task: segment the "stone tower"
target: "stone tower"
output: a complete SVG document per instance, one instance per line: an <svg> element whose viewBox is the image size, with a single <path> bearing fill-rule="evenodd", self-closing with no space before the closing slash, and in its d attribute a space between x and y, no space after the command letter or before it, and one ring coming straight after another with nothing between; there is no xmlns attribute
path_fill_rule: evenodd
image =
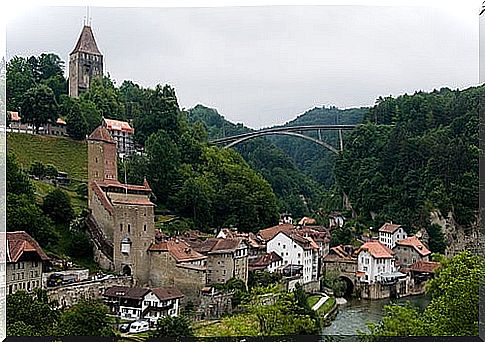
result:
<svg viewBox="0 0 485 342"><path fill-rule="evenodd" d="M98 48L92 31L90 26L85 25L82 30L81 34L74 49L70 54L69 59L69 95L72 97L78 97L82 92L86 91L89 87L92 76L103 76L103 57Z"/></svg>
<svg viewBox="0 0 485 342"><path fill-rule="evenodd" d="M116 143L105 127L100 126L92 132L87 141L88 145L88 203L89 205L92 195L92 187L90 186L94 181L101 182L108 180L113 181L117 181L117 154Z"/></svg>
<svg viewBox="0 0 485 342"><path fill-rule="evenodd" d="M97 238L106 240L112 247L112 254L106 257L111 260L115 270L121 274L132 275L137 286L144 286L148 284L150 273L150 257L148 251L150 245L154 242L155 234L154 206L149 197L152 191L146 179L143 185L134 185L120 183L117 178L117 157L116 144L106 128L100 125L88 138L88 204L92 217L101 231Z"/></svg>

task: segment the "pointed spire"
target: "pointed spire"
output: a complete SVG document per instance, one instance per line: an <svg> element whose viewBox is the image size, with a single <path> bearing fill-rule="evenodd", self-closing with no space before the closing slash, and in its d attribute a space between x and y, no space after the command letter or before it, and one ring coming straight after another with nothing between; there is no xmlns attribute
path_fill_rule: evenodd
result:
<svg viewBox="0 0 485 342"><path fill-rule="evenodd" d="M98 55L102 55L97 46L93 33L89 24L89 19L87 19L86 24L83 28L80 36L74 49L71 53L72 54L79 52L83 52Z"/></svg>

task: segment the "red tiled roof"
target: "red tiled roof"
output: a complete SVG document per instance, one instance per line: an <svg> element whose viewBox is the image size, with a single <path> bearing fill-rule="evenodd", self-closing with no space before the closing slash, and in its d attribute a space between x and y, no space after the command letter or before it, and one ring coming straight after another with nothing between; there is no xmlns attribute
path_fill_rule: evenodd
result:
<svg viewBox="0 0 485 342"><path fill-rule="evenodd" d="M151 251L168 251L173 258L178 262L195 261L200 260L208 258L195 250L184 241L177 239L175 240L170 240L151 245L148 250Z"/></svg>
<svg viewBox="0 0 485 342"><path fill-rule="evenodd" d="M397 224L385 223L379 230L379 232L393 233L401 227L401 225Z"/></svg>
<svg viewBox="0 0 485 342"><path fill-rule="evenodd" d="M81 34L74 49L70 54L72 54L78 52L84 52L97 55L101 55L94 38L94 36L90 26L84 26L82 30Z"/></svg>
<svg viewBox="0 0 485 342"><path fill-rule="evenodd" d="M148 182L144 182L144 185L138 185L126 184L122 183L117 180L106 180L106 179L102 181L97 181L97 183L100 187L105 188L113 187L125 190L131 190L136 191L151 192L151 188L149 187Z"/></svg>
<svg viewBox="0 0 485 342"><path fill-rule="evenodd" d="M434 273L436 269L440 266L440 262L433 262L420 260L416 262L409 267L409 270L417 272L428 273Z"/></svg>
<svg viewBox="0 0 485 342"><path fill-rule="evenodd" d="M91 134L88 138L88 140L92 140L101 141L109 143L115 144L115 142L106 128L102 126L98 126Z"/></svg>
<svg viewBox="0 0 485 342"><path fill-rule="evenodd" d="M415 236L412 236L405 239L400 240L396 241L396 245L412 247L422 256L426 256L432 253L429 251L423 243Z"/></svg>
<svg viewBox="0 0 485 342"><path fill-rule="evenodd" d="M155 206L156 205L147 198L132 198L128 197L126 198L120 198L114 199L111 201L115 204L130 205L151 206Z"/></svg>
<svg viewBox="0 0 485 342"><path fill-rule="evenodd" d="M92 182L91 183L91 187L93 190L95 194L105 209L112 215L113 215L114 209L111 203L105 193L99 186L98 182L94 181Z"/></svg>
<svg viewBox="0 0 485 342"><path fill-rule="evenodd" d="M184 297L184 295L181 291L176 288L172 287L173 288L152 288L151 290L161 301L173 299L182 298Z"/></svg>
<svg viewBox="0 0 485 342"><path fill-rule="evenodd" d="M378 241L368 241L362 245L356 253L357 254L358 254L362 251L366 251L370 253L374 258L392 258L394 253L394 252L385 245Z"/></svg>
<svg viewBox="0 0 485 342"><path fill-rule="evenodd" d="M24 231L18 231L14 232L6 232L8 249L7 258L7 262L18 262L24 253L35 253L43 261L49 260L49 257L45 253L37 242L29 234Z"/></svg>
<svg viewBox="0 0 485 342"><path fill-rule="evenodd" d="M356 271L356 277L359 277L357 278L364 276L365 274L365 272L360 271Z"/></svg>
<svg viewBox="0 0 485 342"><path fill-rule="evenodd" d="M296 228L291 224L280 224L269 228L263 229L258 232L258 234L264 241L268 241L270 240L280 232L284 231L289 233L291 231Z"/></svg>
<svg viewBox="0 0 485 342"><path fill-rule="evenodd" d="M121 131L129 133L133 133L134 129L132 128L128 122L124 121L109 119L104 118L104 123L105 127L109 130Z"/></svg>

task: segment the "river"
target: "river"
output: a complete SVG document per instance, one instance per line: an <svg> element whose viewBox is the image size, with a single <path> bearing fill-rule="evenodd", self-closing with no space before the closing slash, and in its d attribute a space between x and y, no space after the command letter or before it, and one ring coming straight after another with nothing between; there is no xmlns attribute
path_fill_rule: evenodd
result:
<svg viewBox="0 0 485 342"><path fill-rule="evenodd" d="M378 300L363 300L351 299L345 304L339 306L337 316L330 326L324 328L321 335L357 335L358 331L368 332L369 331L366 325L367 322L378 322L382 318L383 312L383 307L392 301L388 299ZM409 301L423 309L429 302L429 298L423 295L419 296L411 296L393 300L393 302L402 303Z"/></svg>

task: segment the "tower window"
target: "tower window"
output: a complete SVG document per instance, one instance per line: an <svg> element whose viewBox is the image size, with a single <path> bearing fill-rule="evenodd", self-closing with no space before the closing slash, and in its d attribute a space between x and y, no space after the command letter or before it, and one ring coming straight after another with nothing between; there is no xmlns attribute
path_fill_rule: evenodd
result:
<svg viewBox="0 0 485 342"><path fill-rule="evenodd" d="M124 230L123 229L123 225L124 224L120 223L120 231Z"/></svg>
<svg viewBox="0 0 485 342"><path fill-rule="evenodd" d="M130 232L130 228L131 228L130 224L128 224L128 232Z"/></svg>
<svg viewBox="0 0 485 342"><path fill-rule="evenodd" d="M144 223L144 231L146 231L147 227L146 223L145 225Z"/></svg>

